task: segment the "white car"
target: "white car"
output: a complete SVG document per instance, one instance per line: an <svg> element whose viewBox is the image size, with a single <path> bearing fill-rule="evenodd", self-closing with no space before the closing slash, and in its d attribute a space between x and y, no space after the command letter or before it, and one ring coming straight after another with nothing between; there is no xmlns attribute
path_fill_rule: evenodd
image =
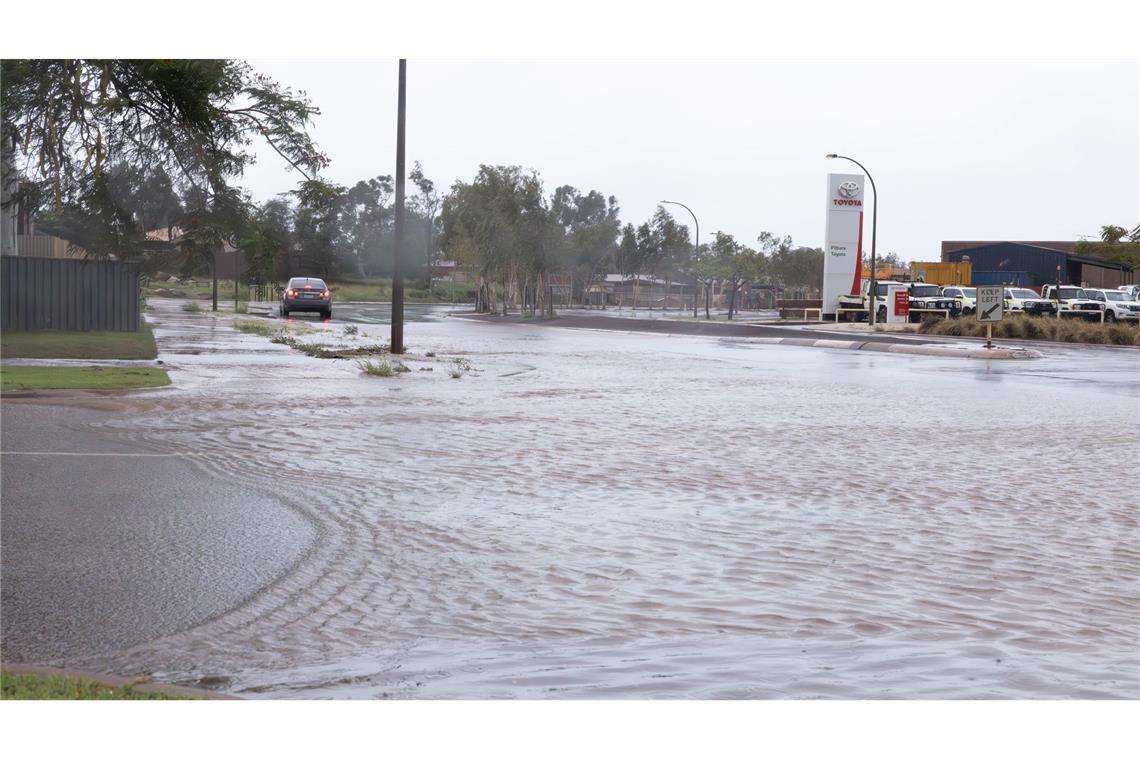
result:
<svg viewBox="0 0 1140 760"><path fill-rule="evenodd" d="M1140 301L1140 284L1133 284L1131 285L1126 285L1118 286L1117 290L1125 292L1130 298L1130 300Z"/></svg>
<svg viewBox="0 0 1140 760"><path fill-rule="evenodd" d="M976 309L976 288L964 286L949 286L942 288L942 295L954 298L963 315L970 315L975 313Z"/></svg>
<svg viewBox="0 0 1140 760"><path fill-rule="evenodd" d="M1003 297L1004 303L1004 308L1012 312L1022 312L1026 314L1039 316L1046 315L1051 316L1057 314L1057 308L1054 302L1041 297L1031 289L1014 287L1004 289Z"/></svg>
<svg viewBox="0 0 1140 760"><path fill-rule="evenodd" d="M1140 303L1124 292L1119 290L1097 289L1084 288L1084 292L1090 299L1100 302L1105 308L1105 322L1121 321L1140 322Z"/></svg>

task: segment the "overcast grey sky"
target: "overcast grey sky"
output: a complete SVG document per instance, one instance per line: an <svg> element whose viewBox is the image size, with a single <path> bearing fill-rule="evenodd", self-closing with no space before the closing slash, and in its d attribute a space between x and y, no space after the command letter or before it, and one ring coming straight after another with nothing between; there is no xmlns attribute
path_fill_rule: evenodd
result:
<svg viewBox="0 0 1140 760"><path fill-rule="evenodd" d="M617 196L623 221L642 223L662 198L684 201L699 215L703 240L719 228L750 244L762 230L791 235L798 244L823 245L826 173L859 170L849 163L823 160L829 151L856 157L872 171L881 197L879 252L896 251L907 260L937 260L942 239L1070 239L1097 233L1101 224L1140 224L1140 88L1137 66L1128 63L728 62L433 62L411 59L408 64L407 161L419 160L442 192L456 180L471 181L480 163L524 165L540 171L548 193L562 183ZM322 110L312 133L333 161L324 176L342 184L394 171L397 62L296 62L253 60L254 68L308 94ZM266 147L244 182L259 200L293 188L297 180ZM690 223L683 209L671 207L682 222Z"/></svg>

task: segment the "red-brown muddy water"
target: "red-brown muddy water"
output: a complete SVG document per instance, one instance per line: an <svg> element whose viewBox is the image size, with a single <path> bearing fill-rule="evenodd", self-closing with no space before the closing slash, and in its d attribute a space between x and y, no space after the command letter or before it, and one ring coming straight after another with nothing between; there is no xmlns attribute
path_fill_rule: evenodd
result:
<svg viewBox="0 0 1140 760"><path fill-rule="evenodd" d="M107 425L125 440L182 452L210 473L285 499L316 528L317 539L293 568L239 607L189 630L75 665L189 683L204 679L238 695L274 697L518 698L1031 698L1140 697L1140 609L1136 433L1140 419L1140 353L1057 348L1033 362L992 362L752 344L736 340L473 323L441 316L407 327L412 372L389 379L362 375L351 360L317 360L161 303L156 334L175 385L137 400L147 414L118 416ZM387 326L363 323L351 344L387 340ZM447 371L459 355L475 368L456 380ZM337 317L369 315L341 305Z"/></svg>

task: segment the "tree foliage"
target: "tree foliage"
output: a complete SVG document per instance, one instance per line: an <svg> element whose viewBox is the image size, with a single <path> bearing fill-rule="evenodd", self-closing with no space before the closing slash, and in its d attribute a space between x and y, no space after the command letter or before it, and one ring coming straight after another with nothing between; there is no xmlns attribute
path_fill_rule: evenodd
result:
<svg viewBox="0 0 1140 760"><path fill-rule="evenodd" d="M89 175L99 175L110 163L125 163L147 172L158 166L203 191L219 191L254 158L247 150L256 136L263 139L292 167L311 179L328 163L306 132L307 125L319 111L304 97L253 71L246 63L232 60L24 59L3 61L4 126L17 140L16 148L27 160L25 171L29 179L48 183L51 201L58 206L82 193Z"/></svg>
<svg viewBox="0 0 1140 760"><path fill-rule="evenodd" d="M1075 247L1078 254L1102 258L1110 261L1123 263L1134 268L1140 268L1140 225L1135 226L1131 231L1124 227L1113 225L1105 225L1101 227L1100 241L1080 240Z"/></svg>
<svg viewBox="0 0 1140 760"><path fill-rule="evenodd" d="M560 234L562 230L543 195L541 179L536 172L516 166L481 165L472 183L456 182L443 202L440 216L442 228L441 247L455 260L473 268L481 280L478 307L485 310L495 308L494 283L502 287L505 299L508 292L517 295L521 286L535 287L538 277L551 269L552 255L561 243Z"/></svg>

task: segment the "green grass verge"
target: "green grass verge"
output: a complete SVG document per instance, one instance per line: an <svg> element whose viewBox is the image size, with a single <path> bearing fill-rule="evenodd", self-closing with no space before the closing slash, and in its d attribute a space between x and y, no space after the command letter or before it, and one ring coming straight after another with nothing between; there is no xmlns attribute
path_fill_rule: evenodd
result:
<svg viewBox="0 0 1140 760"><path fill-rule="evenodd" d="M165 386L171 384L165 369L150 367L78 367L20 365L16 366L0 366L0 390L7 391L50 389L124 389Z"/></svg>
<svg viewBox="0 0 1140 760"><path fill-rule="evenodd" d="M112 688L89 680L56 676L46 676L0 672L0 695L3 699L24 700L179 700L196 699L190 696L161 694L148 692L138 692L129 687Z"/></svg>
<svg viewBox="0 0 1140 760"><path fill-rule="evenodd" d="M86 359L154 359L158 353L151 326L143 322L137 332L105 331L73 331L51 330L24 331L6 330L0 335L0 358L63 358Z"/></svg>

